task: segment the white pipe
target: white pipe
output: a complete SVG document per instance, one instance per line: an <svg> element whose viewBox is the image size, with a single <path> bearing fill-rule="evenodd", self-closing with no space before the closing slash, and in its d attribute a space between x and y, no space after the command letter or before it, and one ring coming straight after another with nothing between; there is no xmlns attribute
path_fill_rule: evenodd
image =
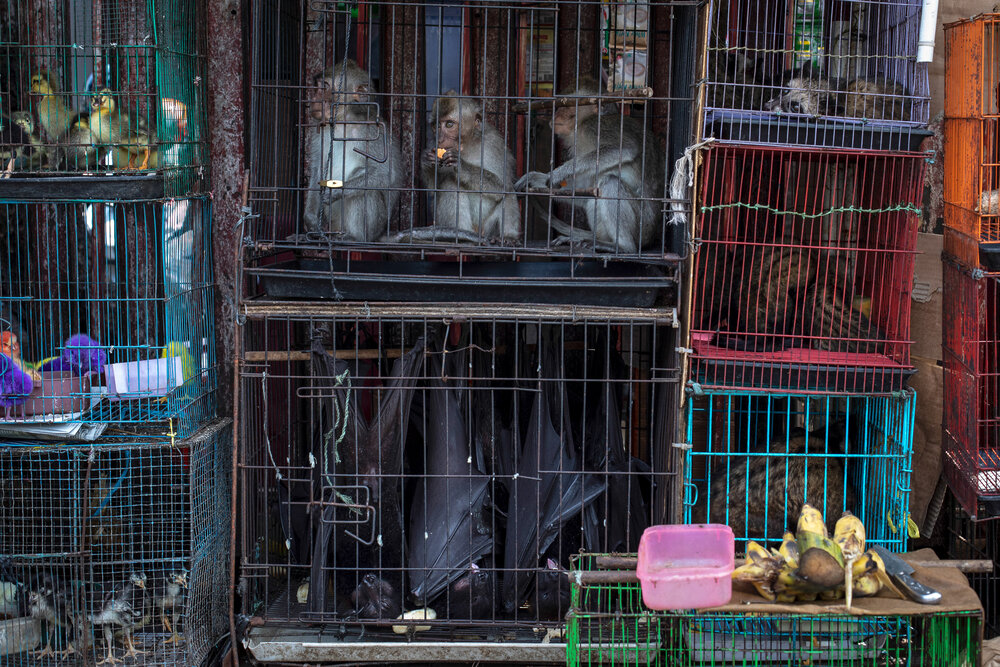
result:
<svg viewBox="0 0 1000 667"><path fill-rule="evenodd" d="M919 33L917 53L917 63L928 63L933 60L938 11L939 0L923 0Z"/></svg>

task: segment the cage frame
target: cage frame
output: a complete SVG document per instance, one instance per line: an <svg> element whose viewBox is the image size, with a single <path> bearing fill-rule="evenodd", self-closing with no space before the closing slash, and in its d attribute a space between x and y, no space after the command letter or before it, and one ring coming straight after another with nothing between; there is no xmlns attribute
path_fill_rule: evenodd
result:
<svg viewBox="0 0 1000 667"><path fill-rule="evenodd" d="M718 144L700 151L697 161L695 211L692 226L692 252L685 263L688 288L683 307L688 323L688 381L694 391L751 390L766 393L809 392L819 394L890 394L903 390L915 369L909 358L909 295L916 248L925 154L739 144ZM821 302L809 291L822 275L828 292L843 303L832 324L839 335L826 334L815 322L806 323L804 301L817 310ZM861 200L874 195L874 187L857 183L859 176L882 162L892 166L893 202L882 207L866 208ZM766 316L783 318L784 333L749 328L772 326L760 308L739 299L745 284L751 297L785 300L784 316L768 312ZM856 206L830 206L823 212L831 178L850 181ZM845 335L857 306L850 301L866 297L871 317L867 334L856 339ZM804 188L818 189L823 201L819 211L799 210L814 203L800 191ZM752 172L769 174L771 187L762 191L759 181L736 170L749 164ZM829 349L853 344L878 348L872 352ZM861 219L845 223L838 217L853 210L859 212ZM874 278L877 263L890 273L889 280ZM755 271L768 279L766 286L752 287ZM879 293L865 296L857 284L865 280L868 273L868 289ZM787 293L774 286L784 277L791 277ZM862 246L859 228L874 230ZM846 231L854 238L834 240L832 234ZM749 187L753 201L741 202L742 191ZM786 260L794 260L788 270L775 271ZM733 342L715 344L720 336ZM790 218L802 218L802 223L788 223ZM726 319L736 318L735 328ZM847 276L840 267L847 262Z"/></svg>
<svg viewBox="0 0 1000 667"><path fill-rule="evenodd" d="M598 664L631 665L677 664L682 665L732 665L762 662L766 664L790 664L822 658L862 665L879 665L881 660L954 659L956 651L966 651L967 664L977 664L982 640L983 610L954 611L907 615L878 616L837 613L755 613L718 610L653 611L643 606L640 587L633 571L619 569L620 565L603 566L597 563L605 556L610 561L633 560L636 554L583 554L577 558L570 576L573 607L568 617L569 624L566 647L566 664L572 666ZM880 634L887 640L896 634L898 645L869 641ZM911 639L929 637L928 644L916 644ZM638 639L643 636L655 638L642 645Z"/></svg>
<svg viewBox="0 0 1000 667"><path fill-rule="evenodd" d="M837 21L847 25L838 36L821 7L822 35L817 49L807 27L817 20L814 6L804 6L808 16L802 20L805 35L799 43L793 31L797 21L790 5L782 18L780 8L770 6L756 16L757 22L773 24L761 30L751 17L747 26L728 25L725 44L713 45L714 20L725 0L711 0L704 6L700 39L698 136L700 141L836 148L841 147L881 151L915 151L932 133L927 131L930 95L927 66L916 62L917 36L921 4L914 0L882 4L886 13L895 9L904 13L901 20L879 15L881 20L868 18L865 27L850 25L857 17ZM792 61L837 63L838 58L846 59L844 65L850 67L850 58L890 61L898 56L895 51L909 48L904 57L912 71L902 72L907 82L901 102L911 108L909 120L853 118L841 107L852 102L852 96L830 86L831 98L838 100L833 114L792 113L747 107L747 99L762 95L759 103L770 103L785 89L779 75L783 78L793 70ZM834 55L823 44L823 39L843 39L848 50L858 45L852 44L851 31L858 30L863 36L859 41L869 41L866 33L875 32L879 26L887 34L877 37L885 53ZM724 97L727 86L739 100L722 100L721 106L713 107L713 94L717 88ZM901 40L907 45L893 44L894 36L908 21L911 35ZM898 92L880 92L877 96L881 101L898 99ZM748 77L748 83L725 81L730 73ZM819 83L837 81L848 84L847 77L819 78ZM766 42L756 47L751 44L728 44L729 40ZM894 71L893 83L900 83L898 67L882 64ZM712 65L717 51L723 73ZM746 10L746 5L737 5L729 9ZM774 63L780 54L782 62L779 68ZM746 54L759 54L755 61ZM736 59L726 63L723 58Z"/></svg>
<svg viewBox="0 0 1000 667"><path fill-rule="evenodd" d="M812 500L831 530L842 509L852 510L865 524L868 541L894 551L905 551L908 540L907 528L916 402L913 389L890 396L868 395L818 395L807 393L767 394L747 391L685 392L684 523L727 523L733 526L738 551L751 540L767 547L780 546L784 532L794 529L797 518L789 505L788 483L791 475L803 475L799 494L792 499L792 505ZM809 474L814 464L821 473L819 503L810 493L815 481ZM753 465L755 477L746 480L743 491L734 497L732 489L740 485ZM721 508L715 501L718 481L723 483L725 495ZM750 486L764 484L763 509L756 503L762 499ZM783 496L784 501L770 512L772 501ZM855 505L844 508L853 493ZM802 469L793 469L794 462L802 460ZM743 510L735 506L743 496ZM844 449L834 438L844 438ZM759 479L762 464L764 479Z"/></svg>
<svg viewBox="0 0 1000 667"><path fill-rule="evenodd" d="M507 628L507 637L476 638L478 621L446 619L432 637L371 635L371 639L353 637L353 631L339 640L322 627L314 629L308 625L328 620L308 613L287 618L279 609L273 615L256 607L254 613L262 617L263 623L247 630L255 660L263 662L280 662L284 660L343 660L373 661L474 660L486 662L522 661L552 663L564 660L564 647L558 642L541 641L543 635L523 624L546 629L553 624L548 621L508 620L494 612L491 622L495 628ZM240 312L246 318L240 339L241 377L260 376L265 361L299 358L299 353L280 348L269 352L249 340L246 325L269 321L306 323L310 321L336 323L339 317L345 321L423 322L446 321L476 323L525 321L564 327L596 327L595 332L613 322L627 320L632 327L665 329L664 336L676 335L674 309L638 309L527 305L510 308L502 304L444 304L427 306L423 304L359 304L326 302L301 305L289 302L241 303ZM240 425L239 484L244 490L254 467L247 452L251 436L243 432L247 424ZM260 576L248 570L248 542L243 542L241 568L245 582ZM368 355L356 348L338 350L338 356ZM663 352L675 358L675 373L679 378L679 363L672 348ZM239 530L245 536L255 531L244 525ZM399 352L399 344L387 343L387 348ZM282 600L268 598L269 609ZM242 395L251 390L248 385L237 391ZM277 560L271 569L284 567ZM247 409L240 401L238 411ZM669 379L662 390L669 391ZM677 455L668 447L669 457ZM680 493L675 483L673 493Z"/></svg>
<svg viewBox="0 0 1000 667"><path fill-rule="evenodd" d="M339 42L331 48L326 37L314 36L309 44L302 43L300 53L308 53L296 80L293 72L284 92L272 82L259 79L258 69L277 68L277 63L256 63L268 59L254 57L254 90L264 101L251 100L251 134L255 148L250 152L262 155L267 164L251 176L249 201L256 219L247 222L251 244L241 259L245 272L262 278L279 263L288 276L312 277L297 265L302 257L325 257L344 289L327 297L348 300L410 300L405 291L407 285L417 281L433 294L415 297L431 302L445 300L437 284L443 281L454 287L456 283L428 274L444 260L450 269L474 276L479 262L501 274L489 277L488 284L495 286L492 294L503 294L503 289L550 278L532 274L532 264L519 259L557 260L559 277L568 283L601 286L615 277L614 273L594 279L592 273L611 261L633 272L628 281L645 283L652 288L669 288L685 247L683 226L673 226L660 221L673 210L686 215L688 200L666 198L666 180L658 185L664 192L656 192L657 208L668 212L658 214L656 226L666 236L645 250L617 252L595 251L578 247L559 248L546 236L536 248L526 241L501 244L443 241L359 241L330 234L289 236L270 231L277 216L285 216L292 232L302 227L295 213L297 192L302 189L301 178L276 184L275 148L266 148L280 137L302 139L304 130L291 113L291 127L278 128L272 117L300 95L309 95L303 77L317 69L315 61L329 64L342 60ZM527 71L525 62L519 64L517 75L512 74L521 50L519 32L538 33L537 21L519 22L517 12L535 13L552 9L567 16L554 24L554 34L560 35L559 53L567 52L569 41L562 33L587 31L587 44L598 35L599 26L580 23L596 17L605 4L591 0L556 0L531 6L514 3L471 3L461 19L463 66L462 97L485 104L485 114L509 142L525 143L522 135L531 124L529 117L502 108L518 102L528 106L560 104L519 80ZM383 105L391 132L402 137L405 162L411 166L425 135L420 118L399 106L421 107L434 97L435 91L421 92L425 73L407 63L423 44L422 28L431 28L430 19L420 14L417 2L396 3L391 19L400 23L395 27L373 22L371 6L361 5L356 29L363 37L349 54L362 62L378 51L381 64L379 90L387 91L374 95ZM661 31L669 30L671 44L662 40L656 44L664 51L663 57L656 56L657 67L669 74L670 90L643 101L642 108L671 106L671 119L639 110L638 119L651 119L659 130L666 129L666 150L657 149L671 165L692 141L691 110L681 101L693 99L694 61L685 54L693 54L697 3L690 0L670 0L650 8L662 15L662 20L651 17ZM400 230L418 229L423 223L424 194L433 191L414 177L399 189L402 201L397 221ZM514 33L508 46L508 70L489 59L484 48L486 34L496 32L498 22ZM395 47L376 47L380 30L393 40ZM649 266L640 268L635 261L661 266L666 275L651 275ZM564 78L575 68L567 59L555 75ZM516 150L517 175L528 168L521 168L526 148ZM626 95L604 92L608 100L631 99ZM255 27L253 41L260 40L261 27ZM385 253L387 264L371 261ZM524 201L521 219L531 215ZM476 290L485 285L465 278ZM250 287L249 295L258 295L259 285ZM283 99L266 103L265 94ZM358 280L375 292L358 289ZM255 119L263 113L271 114L258 124ZM293 165L284 171L302 171L302 167ZM554 299L535 296L543 302L552 303ZM648 130L644 142L654 141ZM565 298L561 302L588 303ZM275 208L288 197L291 203ZM252 25L264 25L254 17ZM335 50L332 59L325 51ZM295 44L285 49L299 50ZM691 30L678 28L690 24ZM494 300L486 297L469 300ZM294 10L292 1L286 11ZM549 226L543 220L539 228ZM428 63L431 48L428 41Z"/></svg>
<svg viewBox="0 0 1000 667"><path fill-rule="evenodd" d="M31 509L34 518L6 505L2 518L7 527L32 520L40 542L21 541L1 555L7 577L13 573L26 592L32 591L42 575L53 577L61 587L71 580L78 592L68 594L73 613L92 613L102 605L101 595L119 589L131 572L149 572L150 605L162 578L173 572L186 572L187 587L182 589L179 616L186 640L170 649L163 641L165 630L151 606L149 623L136 629L136 641L151 650L148 658L138 657L135 665L196 665L228 629L230 511L232 419L215 419L186 439L146 438L81 445L60 445L39 449L29 442L5 443L0 447L0 475L6 499L38 500L48 484L62 480L75 484L60 498L54 497ZM3 656L0 665L88 665L104 653L102 634L96 628L85 659L79 652L72 658L27 657L18 652ZM47 632L56 634L51 646L61 649L70 638L62 626L55 632L50 625ZM143 480L132 479L131 467L141 460ZM135 540L126 544L115 541L129 531ZM49 526L37 526L40 515L49 514ZM18 465L34 472L17 477ZM132 503L132 497L146 496L147 503ZM121 641L114 639L115 653L120 653ZM17 493L17 483L29 490ZM117 478L104 481L105 474ZM46 548L31 552L32 546Z"/></svg>
<svg viewBox="0 0 1000 667"><path fill-rule="evenodd" d="M952 492L966 512L975 520L1000 518L1000 466L996 418L990 415L998 388L997 349L1000 333L996 324L996 315L1000 302L1000 278L977 270L970 271L953 259L945 257L943 291L943 372L945 405L942 424L942 463L944 475Z"/></svg>

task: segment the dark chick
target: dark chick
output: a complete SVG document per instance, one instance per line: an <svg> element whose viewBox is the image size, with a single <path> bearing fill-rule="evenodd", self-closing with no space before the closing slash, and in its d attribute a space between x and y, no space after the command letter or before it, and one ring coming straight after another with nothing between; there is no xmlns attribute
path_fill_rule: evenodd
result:
<svg viewBox="0 0 1000 667"><path fill-rule="evenodd" d="M401 613L401 599L398 592L389 584L372 573L368 573L352 593L351 598L355 612L359 618L368 619L396 619Z"/></svg>
<svg viewBox="0 0 1000 667"><path fill-rule="evenodd" d="M132 641L132 631L142 619L147 579L145 573L133 573L119 591L111 590L103 599L101 607L90 619L92 624L103 629L107 653L105 658L96 664L114 664L121 661L113 655L114 632L121 631L126 649L125 657L133 658L146 652L137 650Z"/></svg>
<svg viewBox="0 0 1000 667"><path fill-rule="evenodd" d="M188 587L188 580L186 571L177 571L168 574L157 586L153 598L153 604L159 615L162 623L172 635L163 643L167 644L180 642L183 638L178 634L178 617L182 609Z"/></svg>

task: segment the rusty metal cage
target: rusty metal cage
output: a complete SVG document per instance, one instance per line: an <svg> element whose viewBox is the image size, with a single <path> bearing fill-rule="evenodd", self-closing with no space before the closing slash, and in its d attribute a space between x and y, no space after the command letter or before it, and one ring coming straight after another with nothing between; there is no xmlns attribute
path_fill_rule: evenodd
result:
<svg viewBox="0 0 1000 667"><path fill-rule="evenodd" d="M22 185L45 175L115 174L125 180L159 172L181 182L174 192L184 194L198 166L207 165L203 72L204 58L203 4L194 0L114 0L66 5L20 0L0 1L0 89L0 172Z"/></svg>
<svg viewBox="0 0 1000 667"><path fill-rule="evenodd" d="M546 297L545 287L558 290L562 281L584 281L626 293L635 285L669 285L684 235L683 221L690 209L686 178L669 188L670 168L690 144L697 2L677 0L652 3L560 0L536 3L452 2L347 3L270 0L254 4L251 32L250 215L245 224L251 243L245 261L251 273L270 280L251 283L250 292L288 298L304 290L346 300L452 300L457 289L468 300L487 301L474 294L492 285L502 298L505 286L530 284L534 300L586 303L586 296ZM447 135L439 127L447 99L460 99L469 116L456 122L465 148L445 149ZM346 79L345 58L357 63L371 82L362 95L330 96L328 87ZM579 131L555 133L550 122L557 113L577 113ZM348 141L349 126L364 134ZM575 160L562 160L560 151L576 154ZM558 260L544 263L517 260L534 258Z"/></svg>
<svg viewBox="0 0 1000 667"><path fill-rule="evenodd" d="M944 161L945 251L969 267L1000 271L1000 50L1000 14L984 14L971 19L950 24L945 27L945 53L946 57L944 138L947 148Z"/></svg>
<svg viewBox="0 0 1000 667"><path fill-rule="evenodd" d="M923 181L923 155L722 146L706 151L699 179L691 296L691 380L704 387L788 391L883 393L901 390L911 372L909 318L912 276Z"/></svg>
<svg viewBox="0 0 1000 667"><path fill-rule="evenodd" d="M747 393L712 393L687 399L687 452L685 462L685 521L689 523L721 523L733 527L738 552L744 552L750 539L766 546L779 546L784 532L794 531L804 502L820 509L831 530L844 510L849 510L863 521L868 541L896 551L906 551L915 397L912 392L898 396L859 396L763 395Z"/></svg>
<svg viewBox="0 0 1000 667"><path fill-rule="evenodd" d="M930 95L926 64L917 63L916 56L921 9L920 0L830 0L826 2L774 0L743 2L712 0L706 5L708 32L703 64L703 136L731 142L804 145L889 150L915 150L926 136Z"/></svg>
<svg viewBox="0 0 1000 667"><path fill-rule="evenodd" d="M211 207L207 196L169 199L0 200L1 257L0 282L0 438L94 441L109 425L127 430L158 425L178 436L186 436L215 413L214 297L211 258Z"/></svg>
<svg viewBox="0 0 1000 667"><path fill-rule="evenodd" d="M219 637L228 631L229 527L231 476L231 419L210 423L187 440L158 439L82 446L55 445L41 449L30 443L5 443L0 449L0 577L4 591L0 666L88 665L111 656L120 662L130 641L138 651L128 663L137 665L182 666L199 664Z"/></svg>
<svg viewBox="0 0 1000 667"><path fill-rule="evenodd" d="M950 488L965 510L975 519L1000 518L1000 387L1000 279L971 272L946 259L943 269L943 313L944 391L945 407L943 415L943 464Z"/></svg>
<svg viewBox="0 0 1000 667"><path fill-rule="evenodd" d="M575 308L333 305L305 312L293 303L248 309L243 327L239 387L240 584L245 612L262 620L249 634L254 657L260 661L415 660L434 654L457 660L563 661L564 644L553 640L568 608L568 583L563 573L573 552L633 549L646 526L678 519L679 461L674 449L679 377L671 312L662 310L584 320ZM396 620L402 611L434 610L433 620Z"/></svg>

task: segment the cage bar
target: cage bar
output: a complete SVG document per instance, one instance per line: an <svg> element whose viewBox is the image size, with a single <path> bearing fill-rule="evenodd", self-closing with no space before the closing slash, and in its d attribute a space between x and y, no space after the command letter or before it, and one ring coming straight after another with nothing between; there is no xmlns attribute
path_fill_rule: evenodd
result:
<svg viewBox="0 0 1000 667"><path fill-rule="evenodd" d="M691 314L692 380L707 388L751 388L761 391L790 391L884 393L901 390L911 374L909 317L911 284L922 189L923 157L918 155L724 146L706 151L699 186L699 215L696 222Z"/></svg>
<svg viewBox="0 0 1000 667"><path fill-rule="evenodd" d="M946 57L944 138L948 148L944 166L945 251L968 267L1000 272L1000 152L997 145L1000 140L1000 88L1000 58L997 50L1000 45L1000 14L983 14L974 18L949 24L945 28L945 53Z"/></svg>
<svg viewBox="0 0 1000 667"><path fill-rule="evenodd" d="M573 610L569 616L566 663L570 665L720 665L797 664L879 666L890 664L978 664L981 647L982 611L956 611L908 615L853 616L840 614L704 612L652 612L643 605L639 583L573 583ZM576 567L585 573L597 569L596 561L600 554L584 554L576 558Z"/></svg>
<svg viewBox="0 0 1000 667"><path fill-rule="evenodd" d="M733 527L739 553L751 539L765 546L780 546L783 533L795 529L803 503L808 503L821 511L831 531L843 511L849 510L864 522L868 541L896 551L905 551L910 484L915 393L884 397L867 396L761 395L746 393L714 393L692 397L687 403L687 449L684 471L684 522L689 523L721 523Z"/></svg>
<svg viewBox="0 0 1000 667"><path fill-rule="evenodd" d="M184 437L214 413L215 370L211 249L211 207L207 197L190 197L165 200L0 201L3 254L0 283L3 397L0 432L4 438L75 439L92 440L111 424L166 425L173 419L173 435Z"/></svg>
<svg viewBox="0 0 1000 667"><path fill-rule="evenodd" d="M952 494L948 494L942 516L944 527L947 557L955 559L983 559L993 562L993 571L986 573L971 573L967 574L971 586L981 601L984 611L984 622L983 629L984 639L989 639L1000 635L1000 620L998 616L1000 597L997 573L1000 566L1000 522L976 522L965 512Z"/></svg>
<svg viewBox="0 0 1000 667"><path fill-rule="evenodd" d="M204 427L187 440L134 440L89 446L55 445L41 449L30 443L7 442L0 449L0 568L5 588L2 665L85 665L108 657L104 628L113 629L111 653L120 661L126 645L119 619L131 620L134 646L146 653L133 657L131 665L197 665L229 625L222 611L228 598L229 504L232 422L219 420ZM75 648L69 655L39 653L47 647L60 652ZM180 641L172 640L174 627Z"/></svg>
<svg viewBox="0 0 1000 667"><path fill-rule="evenodd" d="M927 135L930 95L926 65L915 61L922 4L919 0L862 0L731 2L727 0L711 0L706 6L708 30L703 55L703 137L738 143L801 145L878 150L915 150Z"/></svg>
<svg viewBox="0 0 1000 667"><path fill-rule="evenodd" d="M4 94L0 104L0 169L4 177L29 183L44 175L105 174L123 177L159 172L171 181L192 181L196 167L206 165L204 113L202 5L194 0L105 0L99 3L76 3L57 10L53 4L6 0L0 4L3 35L0 39L0 77L4 82ZM187 188L179 184L175 193L187 193Z"/></svg>
<svg viewBox="0 0 1000 667"><path fill-rule="evenodd" d="M975 519L986 519L1000 516L1000 419L996 407L1000 398L1000 369L997 364L1000 353L1000 285L997 278L969 272L952 261L945 260L943 271L944 302L943 321L945 407L943 417L943 466L950 487L964 509Z"/></svg>
<svg viewBox="0 0 1000 667"><path fill-rule="evenodd" d="M335 660L353 650L356 659L400 659L401 645L426 658L450 651L451 659L476 659L472 645L491 656L530 662L552 648L545 632L561 627L570 595L563 573L576 551L634 549L645 525L676 520L680 466L672 446L679 387L675 328L657 324L656 314L594 321L546 315L540 308L535 316L489 313L453 316L385 315L374 304L356 316L251 315L244 326L240 369L239 484L243 505L239 510L245 612L262 618L262 627L250 631L256 659L267 661L294 654L304 659ZM434 609L436 620L397 622L401 610ZM305 624L343 629L302 640ZM500 640L514 653L492 653L490 643Z"/></svg>
<svg viewBox="0 0 1000 667"><path fill-rule="evenodd" d="M694 67L693 49L684 47L696 24L695 3L685 0L650 3L559 0L537 3L370 3L344 4L283 0L255 3L251 18L251 216L245 225L253 244L243 260L257 277L276 270L288 278L323 270L335 273L339 284L329 298L393 300L399 292L358 292L356 282L409 284L408 274L420 285L405 299L443 301L432 283L455 272L469 278L466 294L477 294L485 277L502 286L555 278L668 285L681 250L667 214L691 212L687 191L669 192L668 169L691 141L690 113ZM453 168L445 158L447 138L435 128L436 103L450 96L472 111L457 127L463 134L462 162ZM357 62L372 84L363 96L334 96L318 86L324 74L339 82L345 58ZM594 111L599 107L601 150L589 144L595 133L587 129L558 138L551 128L552 115ZM549 182L542 176L565 162L560 152L573 149L580 158ZM556 268L516 260L561 258ZM278 297L273 282L249 287ZM352 126L361 136L354 142L343 138ZM323 120L323 115L355 119L351 123ZM382 165L396 165L386 178L379 176ZM359 200L373 207L364 214ZM602 261L618 260L610 270Z"/></svg>

